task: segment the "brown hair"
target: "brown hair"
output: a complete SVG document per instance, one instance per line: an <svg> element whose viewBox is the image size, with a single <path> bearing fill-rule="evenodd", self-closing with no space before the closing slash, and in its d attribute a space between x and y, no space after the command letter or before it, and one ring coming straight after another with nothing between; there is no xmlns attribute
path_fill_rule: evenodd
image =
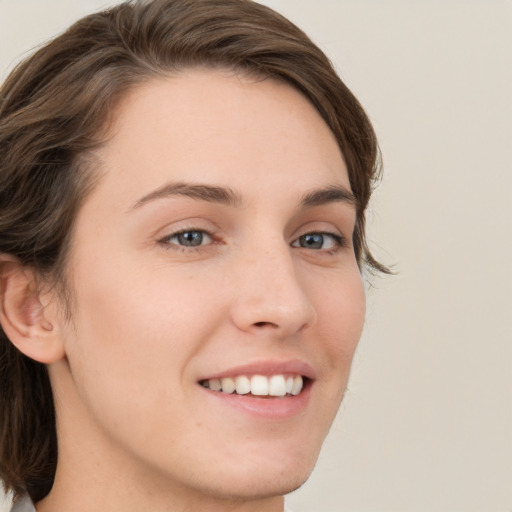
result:
<svg viewBox="0 0 512 512"><path fill-rule="evenodd" d="M327 58L300 29L272 10L249 0L140 0L126 2L108 10L85 17L18 66L10 75L0 91L0 252L15 256L24 265L59 282L75 216L81 202L93 185L94 174L86 158L104 139L110 116L119 100L127 91L143 81L194 66L223 67L257 76L285 81L303 93L318 110L336 137L347 164L351 186L357 201L357 219L353 242L359 266L386 271L371 255L365 239L365 211L379 171L379 155L375 134L361 106L336 74ZM17 493L27 492L35 502L41 499L51 490L57 462L57 444L53 398L45 365L27 358L12 345L0 328L0 475L7 488Z"/></svg>

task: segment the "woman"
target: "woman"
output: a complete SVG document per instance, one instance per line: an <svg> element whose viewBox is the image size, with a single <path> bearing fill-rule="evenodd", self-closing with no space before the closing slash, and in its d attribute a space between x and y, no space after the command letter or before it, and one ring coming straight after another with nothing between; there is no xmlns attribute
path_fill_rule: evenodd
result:
<svg viewBox="0 0 512 512"><path fill-rule="evenodd" d="M371 125L356 99L336 75L326 57L300 30L270 9L246 0L158 0L126 3L83 19L14 70L0 92L0 163L1 393L0 476L18 498L15 510L59 511L122 510L283 511L283 495L299 487L308 477L341 400L364 319L363 266L385 271L368 252L365 235L365 212L378 171L378 148Z"/></svg>

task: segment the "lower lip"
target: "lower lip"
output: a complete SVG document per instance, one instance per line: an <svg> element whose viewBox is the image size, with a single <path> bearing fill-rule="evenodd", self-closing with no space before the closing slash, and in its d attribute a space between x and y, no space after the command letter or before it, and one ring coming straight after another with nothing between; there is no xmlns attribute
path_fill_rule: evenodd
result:
<svg viewBox="0 0 512 512"><path fill-rule="evenodd" d="M306 408L310 398L312 383L310 380L298 395L292 396L265 398L248 395L229 394L202 388L211 398L220 402L239 411L261 419L276 420L285 420L301 414Z"/></svg>

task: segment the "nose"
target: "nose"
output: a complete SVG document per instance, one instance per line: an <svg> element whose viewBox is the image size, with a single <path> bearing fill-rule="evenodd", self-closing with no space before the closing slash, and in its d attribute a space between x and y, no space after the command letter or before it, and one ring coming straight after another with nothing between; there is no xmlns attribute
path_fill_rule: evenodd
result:
<svg viewBox="0 0 512 512"><path fill-rule="evenodd" d="M314 325L317 319L316 310L309 298L303 282L301 285L290 247L282 240L271 247L267 247L263 250L252 250L248 256L239 261L239 266L235 274L235 287L236 291L231 310L232 320L240 330L256 334L271 334L279 339L283 339Z"/></svg>

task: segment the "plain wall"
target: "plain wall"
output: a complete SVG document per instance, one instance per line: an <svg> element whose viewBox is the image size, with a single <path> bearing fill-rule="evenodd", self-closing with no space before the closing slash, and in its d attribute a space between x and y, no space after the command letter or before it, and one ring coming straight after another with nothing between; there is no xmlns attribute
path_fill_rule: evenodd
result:
<svg viewBox="0 0 512 512"><path fill-rule="evenodd" d="M368 314L365 331L355 361L347 395L310 481L288 500L294 512L512 512L512 172L512 2L508 0L338 0L268 0L264 2L282 12L304 29L330 56L343 78L369 112L382 146L385 174L370 211L370 237L375 251L386 263L396 264L397 276L374 280L368 295ZM98 0L0 0L0 74L2 78L22 54L61 30L78 17L107 4Z"/></svg>

